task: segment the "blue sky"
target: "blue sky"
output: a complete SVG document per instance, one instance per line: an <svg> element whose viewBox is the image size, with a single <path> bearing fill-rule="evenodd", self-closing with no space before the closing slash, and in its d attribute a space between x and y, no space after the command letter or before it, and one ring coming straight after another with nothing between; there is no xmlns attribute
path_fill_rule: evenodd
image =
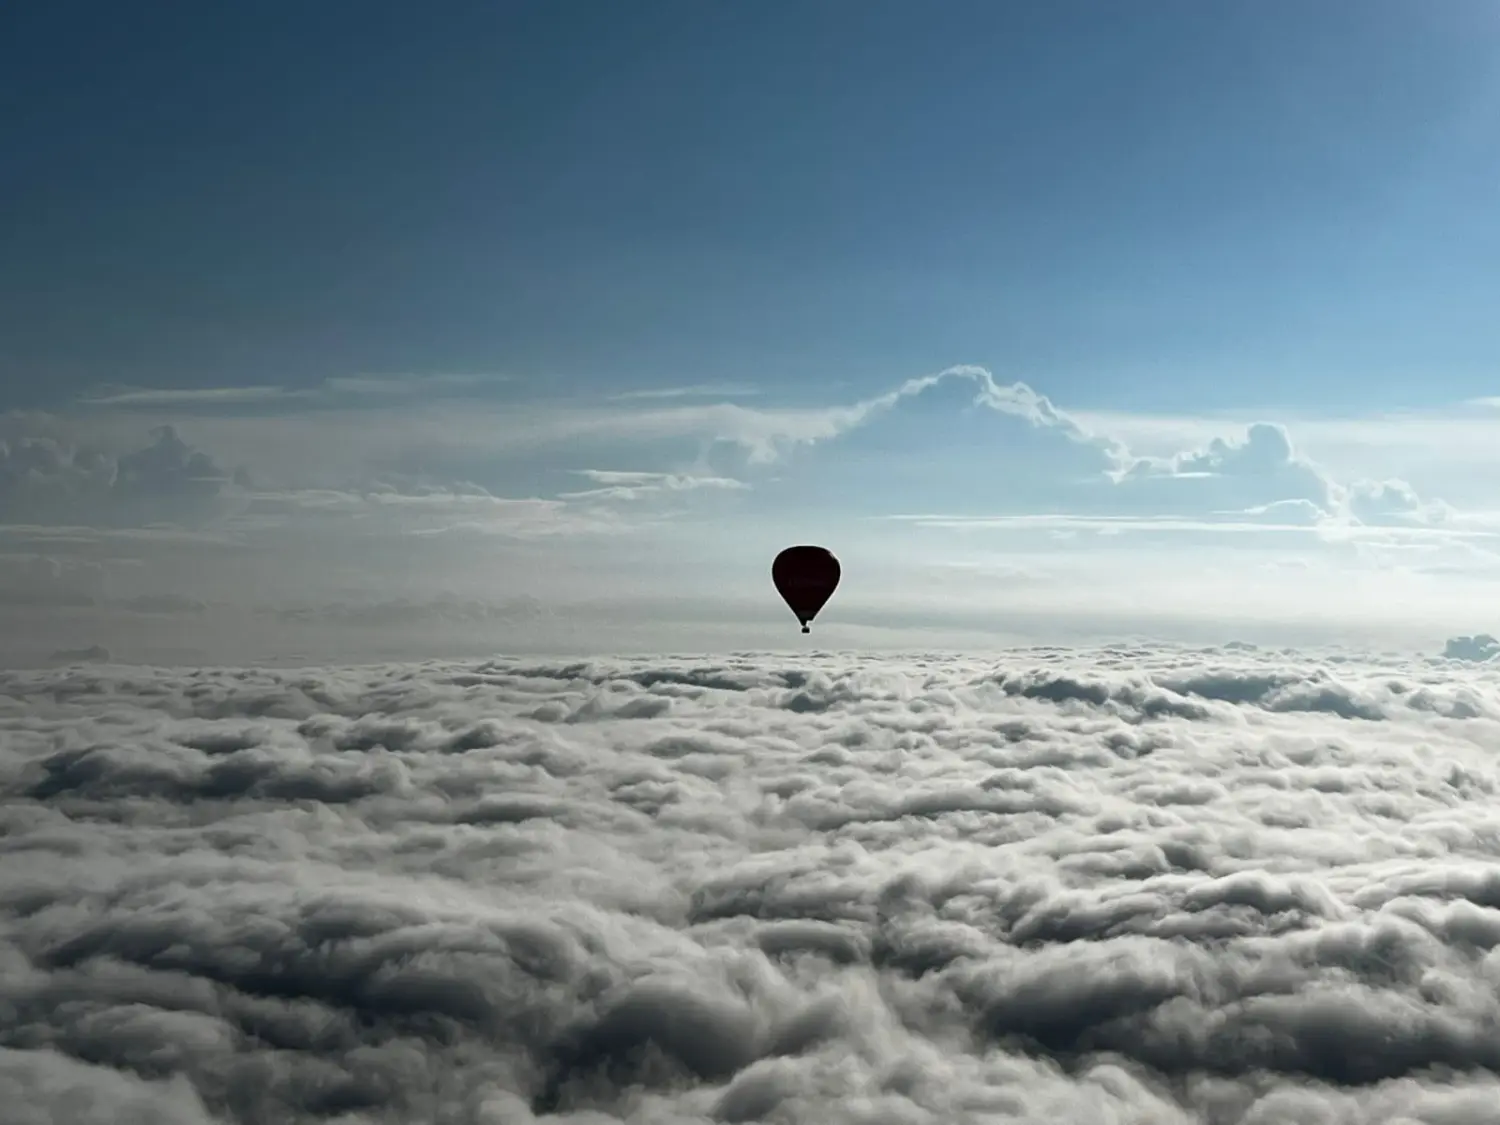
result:
<svg viewBox="0 0 1500 1125"><path fill-rule="evenodd" d="M104 638L121 653L293 655L331 644L386 653L407 644L542 647L724 648L784 644L785 610L768 598L768 558L787 541L828 541L849 575L818 638L843 645L991 644L1013 637L1135 632L1415 639L1470 625L1497 591L1500 397L1500 11L1491 2L1057 2L578 3L36 4L5 15L4 218L0 241L0 582L37 637Z"/></svg>

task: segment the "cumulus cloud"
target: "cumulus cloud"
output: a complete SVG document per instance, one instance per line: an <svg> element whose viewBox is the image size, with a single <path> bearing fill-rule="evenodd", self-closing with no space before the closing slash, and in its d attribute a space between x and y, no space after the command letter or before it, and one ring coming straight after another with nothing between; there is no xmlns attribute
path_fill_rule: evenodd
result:
<svg viewBox="0 0 1500 1125"><path fill-rule="evenodd" d="M1452 511L1443 501L1423 499L1409 483L1398 479L1341 481L1295 448L1286 425L1259 421L1248 426L1241 438L1214 437L1201 447L1166 456L1134 458L1115 478L1130 490L1148 489L1150 497L1162 501L1188 501L1197 507L1234 505L1239 515L1308 524L1427 525L1444 521Z"/></svg>
<svg viewBox="0 0 1500 1125"><path fill-rule="evenodd" d="M54 524L63 523L104 524L199 521L215 512L217 500L236 475L218 465L211 456L184 441L173 426L165 425L153 428L150 443L114 456L91 446L69 446L48 436L22 437L10 442L0 439L0 522Z"/></svg>
<svg viewBox="0 0 1500 1125"><path fill-rule="evenodd" d="M0 554L0 605L28 605L54 607L94 606L104 594L107 583L106 571L100 564L36 554Z"/></svg>
<svg viewBox="0 0 1500 1125"><path fill-rule="evenodd" d="M1108 460L1122 453L1107 436L1093 433L1024 382L1000 383L985 367L960 364L935 373L906 380L887 391L850 402L821 405L744 405L725 393L712 402L682 402L697 395L678 394L672 387L657 397L634 393L606 409L595 403L564 402L551 405L529 402L506 409L503 418L484 417L481 432L466 435L461 421L443 434L444 439L492 448L498 440L513 451L613 443L676 449L712 445L735 449L752 468L775 465L795 451L837 440L932 398L934 393L958 395L961 403L994 414L1021 419L1039 431L1055 434L1084 448L1097 448Z"/></svg>
<svg viewBox="0 0 1500 1125"><path fill-rule="evenodd" d="M745 561L786 534L834 539L866 561L900 554L912 574L970 548L1053 556L1062 537L1095 555L1088 578L1056 585L1075 620L1127 599L1161 619L1186 613L1117 580L1127 550L1162 551L1168 537L1196 554L1189 568L1204 574L1206 547L1233 542L1236 553L1319 554L1358 566L1478 575L1493 571L1493 556L1448 543L1494 535L1473 511L1450 514L1403 478L1345 482L1302 455L1285 428L1264 422L1169 455L1136 457L1117 433L1080 419L1025 382L1003 382L981 367L957 366L830 406L708 396L713 387L610 402L579 396L544 400L462 379L335 380L296 395L231 388L232 410L203 392L119 392L126 400L54 416L0 414L0 547L105 568L109 594L74 579L0 581L6 630L25 633L47 603L74 620L40 650L101 640L122 654L149 632L153 654L177 625L207 644L218 607L331 605L325 623L354 623L356 602L382 607L450 592L473 601L584 590L618 610L662 605L696 584L704 604L727 588L743 603L749 583L764 581ZM876 594L915 628L902 578L893 574ZM1010 608L1007 591L992 587L973 600L975 613ZM280 650L261 616L255 653ZM1461 628L1467 614L1420 627ZM665 631L643 647L678 647ZM917 513L900 532L890 517Z"/></svg>
<svg viewBox="0 0 1500 1125"><path fill-rule="evenodd" d="M1392 522L1409 522L1425 524L1443 522L1451 513L1451 507L1441 501L1424 500L1408 482L1396 478L1382 481L1364 480L1356 481L1349 487L1347 501L1349 510L1356 519L1369 524L1380 524Z"/></svg>
<svg viewBox="0 0 1500 1125"><path fill-rule="evenodd" d="M314 534L381 527L401 533L434 534L457 531L525 538L624 531L645 525L646 516L627 526L609 504L622 500L674 494L695 487L738 487L738 482L651 473L648 479L555 497L503 497L474 482L369 468L362 477L323 487L264 488L248 468L224 469L210 453L190 445L171 424L153 428L150 443L115 455L88 443L73 444L44 431L0 441L0 525L46 538L48 528L68 529L69 540L79 540L86 530L166 529L173 527L254 537L271 527L290 527ZM30 596L93 600L54 581L43 591L33 574L19 587L0 589L0 598ZM7 567L0 556L0 579Z"/></svg>
<svg viewBox="0 0 1500 1125"><path fill-rule="evenodd" d="M1296 452L1286 427L1270 423L1255 423L1248 427L1242 437L1230 439L1215 437L1204 447L1165 457L1134 459L1118 477L1125 486L1155 486L1152 495L1181 495L1215 508L1231 502L1246 509L1263 508L1274 503L1299 502L1327 513L1334 508L1335 487L1319 468Z"/></svg>
<svg viewBox="0 0 1500 1125"><path fill-rule="evenodd" d="M931 394L937 389L960 388L968 391L968 403L1005 417L1018 418L1037 431L1048 433L1096 456L1095 465L1112 465L1127 456L1125 449L1106 435L1093 433L1025 382L1001 383L985 368L973 365L958 365L936 373L907 380L890 391L842 408L832 408L812 415L822 426L811 426L804 432L778 435L784 442L814 441L837 437L870 424L900 406ZM752 446L758 459L767 459L776 451L776 447Z"/></svg>
<svg viewBox="0 0 1500 1125"><path fill-rule="evenodd" d="M58 434L75 424L133 423L139 410L153 409L164 422L156 445L117 463L81 445L75 454L55 447L56 436L24 437L16 468L0 469L0 497L11 494L10 519L19 520L13 496L23 491L47 523L62 520L58 492L109 492L118 464L129 468L121 487L182 503L220 490L227 475L209 454L185 447L175 425L186 425L240 469L239 482L267 503L327 509L336 493L361 509L380 496L421 496L428 502L472 503L486 495L503 504L586 504L638 509L642 500L684 500L690 491L741 489L787 470L788 457L816 448L825 480L836 481L844 458L862 482L873 469L860 457L871 449L1005 458L1006 472L1026 471L1005 490L1033 511L1066 507L1078 516L1123 513L1194 518L1226 514L1261 520L1278 507L1298 506L1295 522L1427 525L1447 518L1447 506L1423 497L1405 480L1340 479L1297 449L1286 426L1266 421L1172 454L1137 456L1118 432L1083 422L1024 381L1002 382L983 366L957 365L849 403L816 406L736 403L738 388L707 385L627 391L606 408L591 400L497 399L498 376L337 377L311 388L118 389L93 398L82 416L54 420ZM910 468L894 468L892 482L908 496L948 494L973 471L967 476L911 478ZM598 486L585 489L532 488L579 473ZM630 471L586 467L607 457ZM528 481L530 496L514 494L516 474ZM23 474L31 482L22 491L13 484Z"/></svg>
<svg viewBox="0 0 1500 1125"><path fill-rule="evenodd" d="M1260 476L1278 473L1289 467L1303 464L1295 455L1290 438L1284 426L1267 423L1256 423L1248 428L1242 441L1231 441L1215 438L1205 450L1183 454L1171 460L1175 475L1193 475L1204 474L1234 476Z"/></svg>
<svg viewBox="0 0 1500 1125"><path fill-rule="evenodd" d="M984 367L961 365L909 380L884 393L844 406L815 409L688 408L620 416L607 424L647 424L665 434L669 419L706 425L715 439L737 445L747 453L751 466L774 464L793 450L857 438L862 432L887 426L926 403L944 412L939 426L917 432L931 446L935 434L952 444L963 415L971 411L1020 420L1045 443L1027 448L1029 488L1040 488L1077 505L1076 515L1098 515L1112 507L1202 519L1232 517L1251 522L1304 526L1427 526L1448 520L1454 513L1443 501L1424 498L1405 480L1342 480L1295 448L1288 426L1272 422L1251 422L1239 436L1214 436L1200 446L1161 456L1136 456L1118 435L1086 424L1023 381L1002 384ZM1009 431L986 430L996 457L1016 444ZM1114 490L1077 490L1090 482L1113 482Z"/></svg>
<svg viewBox="0 0 1500 1125"><path fill-rule="evenodd" d="M1241 647L1196 652L1138 647L1018 651L995 663L930 655L877 661L822 654L692 661L496 661L319 669L174 671L99 665L0 676L0 1096L16 1121L314 1122L795 1122L1106 1121L1216 1125L1357 1121L1465 1125L1491 1121L1496 1096L1500 886L1481 858L1492 853L1500 679L1484 667L1281 657Z"/></svg>
<svg viewBox="0 0 1500 1125"><path fill-rule="evenodd" d="M1251 507L1237 513L1219 513L1227 515L1234 515L1251 520L1263 520L1270 524L1298 526L1311 528L1322 524L1327 518L1328 513L1314 501L1304 498L1297 498L1274 501Z"/></svg>
<svg viewBox="0 0 1500 1125"><path fill-rule="evenodd" d="M1446 659L1474 662L1500 661L1500 639L1486 633L1460 636L1451 638L1446 642L1443 655Z"/></svg>
<svg viewBox="0 0 1500 1125"><path fill-rule="evenodd" d="M10 530L51 528L116 529L174 526L254 537L273 527L318 534L384 529L404 534L474 533L525 538L622 532L645 528L667 511L671 501L698 490L744 490L746 482L704 472L575 470L599 487L519 496L420 464L399 465L375 451L338 474L280 471L272 439L291 417L194 418L191 426L212 430L216 423L257 426L263 439L249 464L226 470L214 455L187 442L175 424L156 425L146 446L124 444L118 431L91 429L74 416L0 415L0 523ZM463 388L473 380L467 376L427 376L412 380L357 378L327 380L318 394L358 394L385 403L430 385ZM213 388L201 391L123 392L122 406L145 408L155 403L217 403ZM268 402L279 396L249 395L251 388L225 388L227 402ZM137 414L127 412L133 434Z"/></svg>

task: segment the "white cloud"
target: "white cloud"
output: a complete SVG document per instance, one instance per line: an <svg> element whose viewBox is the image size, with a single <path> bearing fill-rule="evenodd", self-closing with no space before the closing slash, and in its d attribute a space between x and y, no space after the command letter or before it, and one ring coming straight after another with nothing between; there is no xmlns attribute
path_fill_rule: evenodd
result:
<svg viewBox="0 0 1500 1125"><path fill-rule="evenodd" d="M84 522L139 524L157 521L197 522L211 516L234 474L218 465L209 455L188 445L169 424L153 428L150 443L115 455L90 446L69 447L45 435L0 443L0 521L11 523L34 522L51 523Z"/></svg>
<svg viewBox="0 0 1500 1125"><path fill-rule="evenodd" d="M1294 448L1287 426L1259 421L1248 426L1242 437L1213 437L1204 446L1163 457L1139 457L1116 477L1131 489L1148 488L1150 497L1159 502L1182 502L1185 493L1200 508L1210 495L1225 504L1243 505L1242 514L1264 516L1277 512L1296 511L1305 523L1336 525L1354 523L1382 526L1444 522L1453 511L1444 501L1423 499L1408 481L1357 479L1345 483ZM1179 490L1175 497L1163 485L1167 482L1177 482L1167 487Z"/></svg>
<svg viewBox="0 0 1500 1125"><path fill-rule="evenodd" d="M1500 640L1489 634L1452 637L1446 642L1443 655L1448 659L1477 662L1485 662L1494 661L1500 664Z"/></svg>
<svg viewBox="0 0 1500 1125"><path fill-rule="evenodd" d="M1251 507L1236 513L1214 513L1219 516L1235 516L1257 520L1264 520L1267 524L1313 527L1323 524L1327 521L1328 513L1314 501L1304 498L1278 500Z"/></svg>
<svg viewBox="0 0 1500 1125"><path fill-rule="evenodd" d="M586 499L634 501L666 494L688 492L701 489L720 490L744 490L750 486L737 479L717 476L631 471L611 471L586 469L575 471L602 486L594 489L559 493L560 498L566 500Z"/></svg>
<svg viewBox="0 0 1500 1125"><path fill-rule="evenodd" d="M749 407L736 402L677 403L667 399L641 399L604 406L593 400L536 401L522 397L453 403L438 394L388 410L377 402L276 419L273 427L262 417L218 414L177 418L184 426L189 418L204 442L234 460L266 460L265 472L286 464L309 466L315 454L347 477L353 464L436 461L458 458L535 456L541 451L622 443L637 449L669 447L691 451L711 442L736 447L757 464L770 464L790 450L847 434L939 386L966 386L974 392L970 400L990 411L1022 419L1036 427L1050 429L1081 444L1113 450L1110 441L1087 432L1026 384L1000 385L982 367L960 366L909 381L885 393L845 405ZM113 425L107 411L86 419L94 427Z"/></svg>
<svg viewBox="0 0 1500 1125"><path fill-rule="evenodd" d="M1162 467L1147 460L1138 465L1146 472L1160 469L1173 475L1258 476L1272 475L1306 464L1296 457L1286 427L1270 423L1260 422L1249 426L1242 440L1213 439L1205 449L1186 452L1173 457Z"/></svg>
<svg viewBox="0 0 1500 1125"><path fill-rule="evenodd" d="M967 383L973 392L971 403L1000 415L1023 420L1035 429L1051 432L1081 448L1101 456L1100 465L1117 461L1126 455L1125 450L1107 436L1091 432L1037 391L1020 381L1007 385L998 383L987 369L971 365L958 365L931 375L914 378L887 392L845 407L771 415L767 418L797 420L801 426L788 425L785 432L765 438L740 436L734 439L748 442L756 459L770 459L786 444L808 443L833 438L865 426L904 403L945 385L962 386Z"/></svg>
<svg viewBox="0 0 1500 1125"><path fill-rule="evenodd" d="M1168 487L1198 506L1236 504L1250 509L1291 501L1307 503L1327 513L1335 507L1336 487L1315 464L1295 452L1286 427L1261 421L1248 426L1241 438L1213 438L1203 448L1181 451L1169 457L1144 457L1136 459L1118 476L1123 485L1151 489L1150 496L1165 500L1173 495Z"/></svg>
<svg viewBox="0 0 1500 1125"><path fill-rule="evenodd" d="M440 485L466 477L495 492L500 477L540 458L568 473L585 469L558 459L610 450L616 462L631 449L642 462L630 470L655 475L654 485L669 479L750 483L746 474L766 473L791 453L860 432L937 394L940 409L995 415L994 454L1006 454L1016 435L1001 428L1008 418L1077 452L1072 462L1052 460L1044 470L1056 474L1057 498L1069 497L1068 486L1106 473L1128 486L1117 494L1117 503L1166 505L1174 515L1254 509L1290 501L1307 501L1334 515L1347 516L1346 489L1353 487L1366 515L1377 511L1406 520L1435 509L1421 498L1397 513L1389 504L1368 502L1372 490L1357 478L1343 482L1294 449L1285 426L1254 422L1237 437L1211 437L1203 447L1164 454L1135 454L1115 432L1090 427L1024 383L1001 384L983 367L959 366L908 381L884 393L843 405L751 407L732 402L659 405L709 388L664 388L659 399L622 399L608 409L583 401L482 400L453 404L437 393L388 411L376 396L359 406L291 417L208 416L193 419L194 433L230 463L249 465L275 489L350 488L350 480L404 474L431 478ZM941 455L944 426L938 421L907 436L935 445L930 454ZM325 389L365 387L372 380L334 379ZM738 450L744 460L726 464L714 451ZM640 492L620 492L614 499L638 499ZM419 384L394 380L390 385L407 389ZM824 460L840 454L830 446ZM1093 503L1109 501L1096 491Z"/></svg>
<svg viewBox="0 0 1500 1125"><path fill-rule="evenodd" d="M1361 521L1372 524L1388 523L1394 520L1421 523L1435 523L1445 521L1451 513L1451 507L1442 501L1427 501L1418 496L1410 484L1397 478L1382 481L1360 480L1350 486L1347 503L1352 514Z"/></svg>
<svg viewBox="0 0 1500 1125"><path fill-rule="evenodd" d="M659 399L700 398L728 398L753 397L762 393L759 388L736 384L697 384L688 386L648 388L625 391L609 396L612 401L625 401Z"/></svg>
<svg viewBox="0 0 1500 1125"><path fill-rule="evenodd" d="M381 375L372 374L332 377L308 388L266 384L231 387L136 388L126 387L101 387L78 400L83 407L125 409L172 409L191 412L250 406L287 406L293 408L332 403L352 404L363 398L379 402L397 398L462 395L491 389L509 380L507 376L488 373L429 373Z"/></svg>
<svg viewBox="0 0 1500 1125"><path fill-rule="evenodd" d="M281 401L309 397L312 392L271 385L251 385L235 387L213 387L160 389L142 388L103 388L81 398L80 403L86 406L179 408L227 406Z"/></svg>
<svg viewBox="0 0 1500 1125"><path fill-rule="evenodd" d="M498 385L509 381L509 376L493 373L440 372L384 375L374 374L334 377L325 380L322 385L328 392L345 394L401 397L450 392L465 392L491 389Z"/></svg>
<svg viewBox="0 0 1500 1125"><path fill-rule="evenodd" d="M850 562L853 579L830 626L849 644L888 647L904 638L1036 637L1058 628L1093 637L1146 628L1176 636L1254 619L1299 635L1342 628L1410 640L1461 626L1474 605L1494 600L1500 557L1491 547L1500 506L1454 506L1392 472L1350 477L1309 456L1292 426L1261 421L1160 452L1138 450L1128 434L1062 408L1024 382L1000 383L986 369L959 365L846 403L820 406L697 400L720 387L673 387L652 398L540 400L485 376L328 379L316 409L267 395L250 410L175 405L0 417L0 551L102 568L110 594L92 596L98 639L119 654L175 650L191 632L194 651L220 652L215 634L257 622L232 652L341 651L335 635L367 608L448 598L477 606L529 595L568 604L567 623L524 620L507 627L506 643L530 649L772 644L783 622L766 586L765 562L785 541L825 540ZM959 554L1039 573L1022 596L1012 582L962 584L949 565ZM38 653L16 613L32 587L3 573L11 650ZM49 623L83 648L94 641L81 601ZM156 628L161 615L125 611L177 596L200 609L171 615L176 638ZM489 635L434 613L453 644L469 652ZM349 612L299 618L294 641L280 610L326 603ZM604 616L591 628L580 615L585 603ZM423 636L424 651L445 651L437 633ZM375 629L361 628L359 645L376 645Z"/></svg>
<svg viewBox="0 0 1500 1125"><path fill-rule="evenodd" d="M1215 513L1215 518L1191 519L1143 516L1078 516L1058 513L980 516L949 514L896 514L885 518L926 526L980 529L1056 529L1083 530L1106 534L1141 532L1180 532L1200 534L1253 534L1285 533L1326 539L1379 538L1408 535L1423 538L1496 538L1500 533L1489 530L1478 530L1332 525L1325 523L1326 515L1308 500L1280 501L1242 512Z"/></svg>
<svg viewBox="0 0 1500 1125"><path fill-rule="evenodd" d="M1001 1115L1019 1125L1072 1121L1247 1125L1287 1120L1479 1125L1494 1115L1500 914L1487 855L1495 790L1500 673L1454 662L1272 655L1241 644L1205 652L1134 645L1092 650L1021 650L995 660L791 655L667 661L502 660L330 668L161 670L103 665L0 676L0 966L0 1092L13 1119L29 1122L148 1120L194 1125L341 1120L672 1122L893 1120L928 1125Z"/></svg>
<svg viewBox="0 0 1500 1125"><path fill-rule="evenodd" d="M65 558L61 559L44 554L0 553L0 605L20 605L58 607L95 605L106 592L108 581L104 567L95 562Z"/></svg>
<svg viewBox="0 0 1500 1125"><path fill-rule="evenodd" d="M1500 480L1500 451L1494 440L1494 421L1491 412L1470 403L1446 409L1332 416L1286 410L1277 413L1281 423L1295 435L1298 448L1330 474L1344 481L1397 477L1460 506L1493 504L1496 480ZM1115 435L1136 454L1167 458L1186 448L1202 448L1216 438L1230 441L1258 419L1233 413L1158 415L1083 410L1074 413L1083 425Z"/></svg>

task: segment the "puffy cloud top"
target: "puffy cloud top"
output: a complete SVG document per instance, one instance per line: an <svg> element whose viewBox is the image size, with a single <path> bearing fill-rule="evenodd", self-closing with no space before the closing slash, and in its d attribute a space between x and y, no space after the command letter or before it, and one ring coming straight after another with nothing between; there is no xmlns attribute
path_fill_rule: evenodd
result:
<svg viewBox="0 0 1500 1125"><path fill-rule="evenodd" d="M0 441L0 520L13 522L113 524L201 518L212 511L212 503L233 477L207 454L188 445L170 424L153 428L149 444L114 457L89 446L69 447L47 436L23 437L11 443Z"/></svg>
<svg viewBox="0 0 1500 1125"><path fill-rule="evenodd" d="M1449 639L1446 643L1443 655L1449 659L1477 662L1500 660L1500 640L1489 634L1483 633L1471 636L1460 636Z"/></svg>
<svg viewBox="0 0 1500 1125"><path fill-rule="evenodd" d="M881 660L824 655L689 661L514 661L288 670L161 671L104 664L0 676L0 1090L10 1120L29 1122L801 1122L1098 1121L1264 1125L1273 1121L1477 1124L1494 1118L1500 887L1490 869L1500 679L1483 667L1283 658L1236 646L1212 652L1135 648L1019 651L1000 663L930 656Z"/></svg>

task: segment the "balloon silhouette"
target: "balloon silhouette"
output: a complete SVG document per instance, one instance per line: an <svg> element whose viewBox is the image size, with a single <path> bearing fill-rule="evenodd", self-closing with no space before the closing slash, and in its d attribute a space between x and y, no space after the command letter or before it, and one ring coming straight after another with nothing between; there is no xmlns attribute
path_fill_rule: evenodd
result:
<svg viewBox="0 0 1500 1125"><path fill-rule="evenodd" d="M778 592L799 620L804 634L810 632L809 624L836 590L841 576L840 564L833 554L823 547L808 545L787 547L777 555L772 565L772 578Z"/></svg>

